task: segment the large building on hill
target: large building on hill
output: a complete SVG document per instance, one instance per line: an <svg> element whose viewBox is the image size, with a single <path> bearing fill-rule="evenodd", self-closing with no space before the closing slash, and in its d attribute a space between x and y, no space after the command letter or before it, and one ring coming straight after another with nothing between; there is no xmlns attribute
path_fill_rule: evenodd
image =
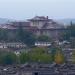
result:
<svg viewBox="0 0 75 75"><path fill-rule="evenodd" d="M48 15L47 17L41 16L37 16L31 19L29 19L29 20L31 27L37 28L34 30L34 33L37 35L46 35L52 38L56 38L55 39L59 38L60 31L58 30L62 30L64 27L64 25L58 23L53 20L48 18Z"/></svg>
<svg viewBox="0 0 75 75"><path fill-rule="evenodd" d="M23 28L34 33L34 34L38 36L41 35L46 35L50 37L55 39L59 38L60 30L61 32L63 28L64 30L64 25L60 24L57 22L53 20L48 18L48 15L47 17L41 16L35 16L34 18L30 19L26 20L28 21L22 22L23 21L19 22L12 22L12 23L0 26L0 28L11 29L11 30L16 29L21 25Z"/></svg>
<svg viewBox="0 0 75 75"><path fill-rule="evenodd" d="M48 18L48 15L47 17L41 16L42 17L37 16L31 19L29 19L29 20L31 24L31 26L37 27L39 29L55 29L58 28L56 29L63 27L61 25L51 19Z"/></svg>

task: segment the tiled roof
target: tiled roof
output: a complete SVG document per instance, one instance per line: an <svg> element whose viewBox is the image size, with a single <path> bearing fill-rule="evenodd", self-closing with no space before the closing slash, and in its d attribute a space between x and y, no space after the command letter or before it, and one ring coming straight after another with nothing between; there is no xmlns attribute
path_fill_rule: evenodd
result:
<svg viewBox="0 0 75 75"><path fill-rule="evenodd" d="M43 21L47 21L52 20L47 18L49 17L41 16L36 16L33 18L28 20L31 21L38 21L36 20Z"/></svg>
<svg viewBox="0 0 75 75"><path fill-rule="evenodd" d="M30 26L30 22L12 22L11 25L16 26L16 27L22 25L24 27L29 27Z"/></svg>
<svg viewBox="0 0 75 75"><path fill-rule="evenodd" d="M31 20L38 21L36 20L40 21L44 21L42 22L44 23L42 27L38 29L39 28L35 25L36 26L31 26L31 21L22 21L18 22L14 21L16 22L11 22L10 24L0 25L0 28L12 29L16 29L20 26L21 26L25 29L32 30L42 30L46 29L44 30L49 29L58 29L62 28L62 25L59 24L55 21L51 19L48 19L48 17L40 16L36 16L33 18L29 20Z"/></svg>

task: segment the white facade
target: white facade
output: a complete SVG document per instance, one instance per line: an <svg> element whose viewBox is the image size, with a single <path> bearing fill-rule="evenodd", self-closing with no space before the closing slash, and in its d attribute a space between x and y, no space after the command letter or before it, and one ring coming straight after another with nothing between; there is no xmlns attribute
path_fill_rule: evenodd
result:
<svg viewBox="0 0 75 75"><path fill-rule="evenodd" d="M42 28L45 23L44 21L33 21L29 24L32 26L39 28L39 29Z"/></svg>
<svg viewBox="0 0 75 75"><path fill-rule="evenodd" d="M35 42L35 46L41 47L42 46L51 46L51 43L49 42Z"/></svg>

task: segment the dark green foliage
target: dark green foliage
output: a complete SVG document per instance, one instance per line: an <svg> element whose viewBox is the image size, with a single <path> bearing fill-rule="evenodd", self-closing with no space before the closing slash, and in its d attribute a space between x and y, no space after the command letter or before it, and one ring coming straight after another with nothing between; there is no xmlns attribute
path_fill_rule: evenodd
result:
<svg viewBox="0 0 75 75"><path fill-rule="evenodd" d="M24 31L22 26L20 22L19 25L19 26L17 30L16 29L17 35L18 42L19 40L20 42L24 40Z"/></svg>
<svg viewBox="0 0 75 75"><path fill-rule="evenodd" d="M17 30L17 37L18 41L22 42L28 45L29 46L30 46L34 45L35 41L36 40L34 35L30 32L24 29L23 28L21 24L19 24L19 28Z"/></svg>
<svg viewBox="0 0 75 75"><path fill-rule="evenodd" d="M2 51L1 53L0 51L0 64L6 65L17 64L17 57L14 53L10 52L6 52Z"/></svg>
<svg viewBox="0 0 75 75"><path fill-rule="evenodd" d="M52 55L51 54L47 54L45 49L43 48L36 48L32 49L32 51L28 53L24 52L22 52L19 56L20 64L23 64L27 62L31 62L42 63L52 63Z"/></svg>
<svg viewBox="0 0 75 75"><path fill-rule="evenodd" d="M8 53L4 55L3 58L3 62L2 60L3 64L8 64L6 65L11 64L15 64L16 62L16 55L12 53Z"/></svg>
<svg viewBox="0 0 75 75"><path fill-rule="evenodd" d="M75 24L72 24L72 21L70 26L67 26L67 30L62 34L63 40L65 40L69 41L72 48L75 48Z"/></svg>
<svg viewBox="0 0 75 75"><path fill-rule="evenodd" d="M62 34L63 39L65 40L69 40L73 37L75 37L75 24L70 23L72 24L69 26L67 26L67 30Z"/></svg>
<svg viewBox="0 0 75 75"><path fill-rule="evenodd" d="M3 42L16 42L17 40L17 36L16 32L15 32L11 30L4 29L0 29L0 41Z"/></svg>
<svg viewBox="0 0 75 75"><path fill-rule="evenodd" d="M3 42L21 42L27 44L27 46L31 46L34 45L35 41L36 41L35 37L31 32L27 31L24 29L23 29L21 25L20 25L18 29L14 30L0 29L0 41Z"/></svg>
<svg viewBox="0 0 75 75"><path fill-rule="evenodd" d="M32 51L30 52L39 54L46 53L47 49L46 51L46 48L34 47L36 48L32 48Z"/></svg>
<svg viewBox="0 0 75 75"><path fill-rule="evenodd" d="M19 56L20 64L25 64L23 63L29 62L29 54L25 52L22 52Z"/></svg>
<svg viewBox="0 0 75 75"><path fill-rule="evenodd" d="M23 42L29 46L35 45L34 44L36 40L35 37L31 32L25 31L24 33L24 37Z"/></svg>
<svg viewBox="0 0 75 75"><path fill-rule="evenodd" d="M55 58L55 55L57 51L61 51L59 52L62 54L63 54L61 49L59 48L55 48L56 50L56 52L52 53L54 52L50 53L48 53L48 49L46 48L41 48L37 47L39 48L35 47L37 48L32 48L31 51L27 52L24 51L19 54L20 55L15 55L15 53L11 52L4 51L0 51L0 65L6 65L19 64L32 63L32 62L37 63L50 63L54 62ZM50 48L50 50L51 50L51 49Z"/></svg>
<svg viewBox="0 0 75 75"><path fill-rule="evenodd" d="M45 48L36 48L32 49L32 52L30 54L30 58L32 62L45 63L52 63L52 55L47 53L47 49Z"/></svg>
<svg viewBox="0 0 75 75"><path fill-rule="evenodd" d="M38 37L37 40L38 41L49 42L51 41L51 38L45 35L42 35Z"/></svg>
<svg viewBox="0 0 75 75"><path fill-rule="evenodd" d="M33 53L32 53L30 58L31 60L31 62L44 63L52 63L52 59L51 54L41 53L43 54Z"/></svg>
<svg viewBox="0 0 75 75"><path fill-rule="evenodd" d="M8 39L7 34L8 34L7 31L8 30L0 29L0 41L6 41Z"/></svg>

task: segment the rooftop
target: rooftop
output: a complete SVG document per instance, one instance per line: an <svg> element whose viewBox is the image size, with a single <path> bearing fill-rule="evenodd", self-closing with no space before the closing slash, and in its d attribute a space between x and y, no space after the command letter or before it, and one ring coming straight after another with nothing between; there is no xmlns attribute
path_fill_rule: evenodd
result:
<svg viewBox="0 0 75 75"><path fill-rule="evenodd" d="M36 16L33 18L28 20L31 21L49 21L52 20L48 18L48 15L47 17L43 16Z"/></svg>

